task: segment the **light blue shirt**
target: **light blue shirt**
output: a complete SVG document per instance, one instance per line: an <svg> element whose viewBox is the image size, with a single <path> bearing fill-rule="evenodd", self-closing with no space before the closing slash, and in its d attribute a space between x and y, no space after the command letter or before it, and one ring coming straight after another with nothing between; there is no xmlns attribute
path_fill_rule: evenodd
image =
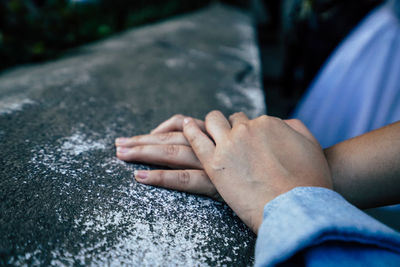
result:
<svg viewBox="0 0 400 267"><path fill-rule="evenodd" d="M334 51L312 83L304 96L297 106L292 116L301 120L324 148L400 120L400 17L400 0L396 0L379 7L372 11L345 39Z"/></svg>
<svg viewBox="0 0 400 267"><path fill-rule="evenodd" d="M256 259L255 266L273 266L281 264L286 264L290 266L346 266L400 266L400 234L369 216L348 202L336 192L328 189L317 187L299 187L279 196L265 205L263 222L259 230L256 246Z"/></svg>

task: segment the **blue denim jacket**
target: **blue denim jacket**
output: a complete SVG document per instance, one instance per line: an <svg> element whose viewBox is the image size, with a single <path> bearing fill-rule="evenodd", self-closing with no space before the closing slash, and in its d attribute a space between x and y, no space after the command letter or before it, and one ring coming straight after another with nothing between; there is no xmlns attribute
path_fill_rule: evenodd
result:
<svg viewBox="0 0 400 267"><path fill-rule="evenodd" d="M278 197L266 204L264 208L264 215L263 222L259 230L256 246L256 259L255 266L274 266L280 264L314 266L364 266L400 266L400 234L372 218L352 205L337 193L328 189L316 187L298 187Z"/></svg>

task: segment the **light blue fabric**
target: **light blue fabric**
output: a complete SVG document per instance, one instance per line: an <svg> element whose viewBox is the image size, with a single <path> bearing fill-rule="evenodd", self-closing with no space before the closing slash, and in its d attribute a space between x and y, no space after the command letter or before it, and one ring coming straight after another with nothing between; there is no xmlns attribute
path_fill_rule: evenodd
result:
<svg viewBox="0 0 400 267"><path fill-rule="evenodd" d="M273 266L286 261L300 252L307 266L372 266L400 266L400 234L377 221L349 203L337 193L328 189L316 187L298 187L270 201L264 208L264 219L258 233L255 256L255 266Z"/></svg>
<svg viewBox="0 0 400 267"><path fill-rule="evenodd" d="M391 123L400 120L400 23L395 10L400 14L400 1L396 0L377 8L367 16L333 53L319 73L296 108L292 116L303 121L324 148Z"/></svg>

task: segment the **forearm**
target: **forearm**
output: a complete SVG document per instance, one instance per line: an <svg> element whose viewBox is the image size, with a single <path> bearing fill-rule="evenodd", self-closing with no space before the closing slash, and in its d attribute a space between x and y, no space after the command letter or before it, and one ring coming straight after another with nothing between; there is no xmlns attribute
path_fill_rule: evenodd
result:
<svg viewBox="0 0 400 267"><path fill-rule="evenodd" d="M351 203L361 208L368 208L385 205L400 203L400 122L398 122L360 136L340 143L324 150L327 159L330 166L334 190L341 194Z"/></svg>

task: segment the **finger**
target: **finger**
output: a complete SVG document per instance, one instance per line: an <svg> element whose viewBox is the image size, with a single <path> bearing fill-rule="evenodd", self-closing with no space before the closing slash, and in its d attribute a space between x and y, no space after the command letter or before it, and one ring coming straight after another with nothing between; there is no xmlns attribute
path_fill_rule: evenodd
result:
<svg viewBox="0 0 400 267"><path fill-rule="evenodd" d="M129 148L125 147L117 147L117 157L122 160L131 162L132 161L142 162L152 164L166 166L173 168L186 168L203 169L203 167L198 159L194 153L191 147L187 146L175 145L146 145L144 146L137 146Z"/></svg>
<svg viewBox="0 0 400 267"><path fill-rule="evenodd" d="M183 131L186 138L189 142L195 154L202 164L207 163L209 159L213 157L215 146L212 140L203 132L201 130L194 120L187 117L184 121L184 126Z"/></svg>
<svg viewBox="0 0 400 267"><path fill-rule="evenodd" d="M317 140L308 129L300 120L296 119L292 119L288 120L284 120L284 122L294 130L296 131L312 142L319 145L319 143Z"/></svg>
<svg viewBox="0 0 400 267"><path fill-rule="evenodd" d="M243 112L240 112L232 114L229 118L230 123L232 126L233 127L238 124L241 123L243 123L249 121L249 119Z"/></svg>
<svg viewBox="0 0 400 267"><path fill-rule="evenodd" d="M157 127L151 131L151 134L162 133L164 133L174 131L183 131L183 125L182 127L183 120L187 117L180 114L172 116L170 119L162 123ZM203 121L196 119L194 119L201 129L205 132L205 125Z"/></svg>
<svg viewBox="0 0 400 267"><path fill-rule="evenodd" d="M201 170L157 170L147 171L137 170L134 174L137 181L141 183L185 192L204 195L215 199L219 199L219 195L215 187L210 180L205 172Z"/></svg>
<svg viewBox="0 0 400 267"><path fill-rule="evenodd" d="M225 117L220 111L213 111L209 113L208 113L205 120L206 129L208 133L213 139L216 143L218 143L224 140L226 140L227 136L231 129L231 126L229 122Z"/></svg>
<svg viewBox="0 0 400 267"><path fill-rule="evenodd" d="M116 146L131 147L141 145L166 145L170 144L179 145L184 145L188 146L190 145L184 136L182 132L168 132L164 133L160 133L144 135L136 136L129 138L117 138L115 142Z"/></svg>

